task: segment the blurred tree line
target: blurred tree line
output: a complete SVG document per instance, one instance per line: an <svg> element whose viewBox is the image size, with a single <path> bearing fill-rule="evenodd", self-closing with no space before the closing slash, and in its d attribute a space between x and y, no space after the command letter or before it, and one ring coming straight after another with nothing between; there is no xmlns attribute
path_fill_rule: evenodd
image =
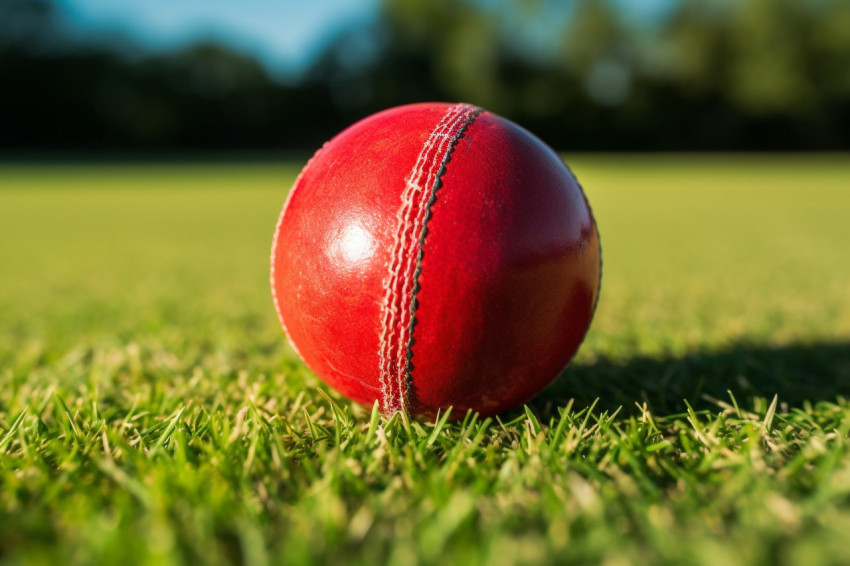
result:
<svg viewBox="0 0 850 566"><path fill-rule="evenodd" d="M290 82L271 76L257 61L217 44L201 44L165 54L147 54L119 40L105 43L70 38L49 0L0 0L0 147L7 150L70 149L162 149L313 148L354 120L389 106L423 100L458 100L477 104L519 122L556 147L567 150L737 150L850 149L850 0L679 0L668 15L650 22L626 18L613 0L573 0L565 17L560 0L518 0L509 3L480 0L384 0L378 20L369 29L352 29L337 38L305 74Z"/></svg>

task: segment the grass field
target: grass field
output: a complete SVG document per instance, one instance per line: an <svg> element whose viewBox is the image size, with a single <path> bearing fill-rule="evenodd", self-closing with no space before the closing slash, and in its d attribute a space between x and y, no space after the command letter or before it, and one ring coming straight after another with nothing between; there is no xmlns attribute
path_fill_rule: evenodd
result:
<svg viewBox="0 0 850 566"><path fill-rule="evenodd" d="M300 164L0 165L0 562L7 564L487 564L850 564L850 158L845 156L575 157L569 160L587 192L600 226L605 261L602 297L593 327L575 362L555 384L526 408L494 418L432 423L387 420L330 392L300 363L277 325L268 288L268 255L275 219Z"/></svg>

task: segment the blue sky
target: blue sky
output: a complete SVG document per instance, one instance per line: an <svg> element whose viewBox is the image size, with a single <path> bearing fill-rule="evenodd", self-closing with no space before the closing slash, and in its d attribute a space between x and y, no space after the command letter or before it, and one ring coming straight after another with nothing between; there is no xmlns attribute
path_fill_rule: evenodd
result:
<svg viewBox="0 0 850 566"><path fill-rule="evenodd" d="M77 31L89 35L108 35L121 34L150 49L168 49L192 43L202 39L212 39L225 43L256 57L274 73L295 74L307 67L330 41L343 29L366 24L378 17L380 0L55 0L66 18ZM647 22L655 21L669 11L677 0L612 0L612 4L629 19ZM498 9L512 4L511 0L472 0ZM557 0L549 4L559 12L573 3L566 0ZM536 33L533 29L524 37L533 43Z"/></svg>
<svg viewBox="0 0 850 566"><path fill-rule="evenodd" d="M165 49L188 44L201 39L216 39L258 57L271 71L294 72L304 69L341 28L367 23L377 17L379 4L377 0L56 0L64 15L75 28L86 33L121 33L150 48Z"/></svg>

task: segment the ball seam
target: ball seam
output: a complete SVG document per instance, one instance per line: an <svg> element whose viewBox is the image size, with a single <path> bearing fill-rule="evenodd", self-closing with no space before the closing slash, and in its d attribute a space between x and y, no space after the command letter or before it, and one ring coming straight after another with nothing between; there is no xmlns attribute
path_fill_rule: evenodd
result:
<svg viewBox="0 0 850 566"><path fill-rule="evenodd" d="M414 394L412 377L413 337L420 273L428 222L431 216L431 208L436 201L436 194L455 146L481 111L478 107L466 104L457 104L448 108L423 145L411 172L407 177L396 217L396 227L387 275L384 280L384 297L381 310L381 326L379 359L382 409L387 414L407 410L410 396Z"/></svg>

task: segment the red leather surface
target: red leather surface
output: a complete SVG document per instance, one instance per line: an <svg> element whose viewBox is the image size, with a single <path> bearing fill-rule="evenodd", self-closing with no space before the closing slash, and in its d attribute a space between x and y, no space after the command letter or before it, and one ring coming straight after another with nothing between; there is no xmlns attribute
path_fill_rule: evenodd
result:
<svg viewBox="0 0 850 566"><path fill-rule="evenodd" d="M410 356L408 406L414 413L429 414L453 404L459 416L469 408L488 414L514 407L538 393L563 369L577 349L589 325L598 292L600 257L595 225L580 188L559 157L526 130L484 111L467 126L449 157L429 211L417 287ZM403 190L430 135L453 105L421 104L390 109L361 121L335 137L310 161L294 186L278 224L272 258L272 286L278 313L289 337L308 366L327 383L355 401L369 405L382 398L381 365L382 307Z"/></svg>

